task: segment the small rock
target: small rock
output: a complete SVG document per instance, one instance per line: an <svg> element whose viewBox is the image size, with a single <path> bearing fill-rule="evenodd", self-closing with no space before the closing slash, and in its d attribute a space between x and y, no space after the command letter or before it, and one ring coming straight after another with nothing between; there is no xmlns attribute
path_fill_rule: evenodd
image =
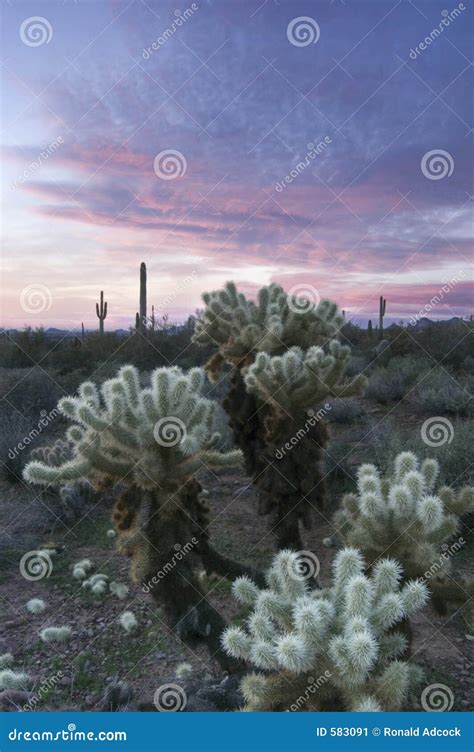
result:
<svg viewBox="0 0 474 752"><path fill-rule="evenodd" d="M85 700L86 705L91 706L95 704L96 700L95 696L91 694L87 694L89 695L86 695Z"/></svg>
<svg viewBox="0 0 474 752"><path fill-rule="evenodd" d="M71 678L70 678L66 676L62 676L59 682L60 686L65 687L67 687L71 685Z"/></svg>
<svg viewBox="0 0 474 752"><path fill-rule="evenodd" d="M20 690L7 689L0 692L0 709L3 711L8 712L21 710L23 706L27 704L32 697L32 693Z"/></svg>

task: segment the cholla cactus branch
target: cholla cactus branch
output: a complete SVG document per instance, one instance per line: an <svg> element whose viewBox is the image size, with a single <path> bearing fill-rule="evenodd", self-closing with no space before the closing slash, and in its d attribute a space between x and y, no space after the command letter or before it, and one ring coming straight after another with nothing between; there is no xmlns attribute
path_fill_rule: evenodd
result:
<svg viewBox="0 0 474 752"><path fill-rule="evenodd" d="M370 576L365 575L365 563L359 551L348 547L337 554L333 567L333 579L330 586L321 590L311 590L307 582L288 576L292 557L297 563L297 554L283 550L275 559L267 575L268 587L262 591L247 580L238 580L232 589L240 601L253 604L253 610L244 628L230 627L221 638L225 649L233 656L241 658L269 674L252 673L242 681L242 690L246 703L244 711L302 710L391 711L402 709L411 685L418 675L417 668L399 659L407 646L403 634L396 632L397 624L423 606L429 596L426 587L419 582L410 582L401 588L399 564L390 560L382 560Z"/></svg>

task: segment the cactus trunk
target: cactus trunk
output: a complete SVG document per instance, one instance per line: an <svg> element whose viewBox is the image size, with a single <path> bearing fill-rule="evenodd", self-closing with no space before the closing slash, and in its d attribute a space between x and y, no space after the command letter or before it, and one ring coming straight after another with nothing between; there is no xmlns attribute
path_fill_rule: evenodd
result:
<svg viewBox="0 0 474 752"><path fill-rule="evenodd" d="M99 320L99 334L102 336L104 333L104 321L107 315L107 302L104 303L104 294L102 290L100 293L100 305L96 302L96 314Z"/></svg>
<svg viewBox="0 0 474 752"><path fill-rule="evenodd" d="M382 296L380 296L379 303L379 339L382 340L384 335L383 320L385 315L386 307L386 299Z"/></svg>
<svg viewBox="0 0 474 752"><path fill-rule="evenodd" d="M140 266L140 296L139 303L140 331L145 337L147 329L147 276L146 265L143 261Z"/></svg>

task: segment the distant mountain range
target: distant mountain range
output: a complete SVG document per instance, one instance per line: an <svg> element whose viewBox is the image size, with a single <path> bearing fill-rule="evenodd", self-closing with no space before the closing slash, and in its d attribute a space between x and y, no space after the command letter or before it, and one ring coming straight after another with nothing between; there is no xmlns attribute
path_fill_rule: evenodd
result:
<svg viewBox="0 0 474 752"><path fill-rule="evenodd" d="M433 320L426 317L422 317L413 325L409 319L402 322L407 326L412 326L415 328L425 328L433 325L437 323L461 323L464 319L460 317L453 317L449 319L437 320ZM54 327L50 327L44 330L47 337L81 337L81 329L71 330L66 330ZM118 328L120 329L106 331L106 333L112 333L121 336L127 336L131 333L129 329ZM182 330L187 325L183 324L175 324L169 326L167 329L171 334ZM399 324L400 320L395 318L391 319L387 317L384 322L386 330L391 326ZM23 330L14 328L6 330L5 327L0 327L0 334L6 332L15 333ZM367 322L353 318L354 323L358 324L363 328L367 328ZM94 329L90 330L86 329L86 333L97 333L98 330ZM377 326L377 319L373 320L375 329ZM351 321L350 316L347 316L347 322Z"/></svg>

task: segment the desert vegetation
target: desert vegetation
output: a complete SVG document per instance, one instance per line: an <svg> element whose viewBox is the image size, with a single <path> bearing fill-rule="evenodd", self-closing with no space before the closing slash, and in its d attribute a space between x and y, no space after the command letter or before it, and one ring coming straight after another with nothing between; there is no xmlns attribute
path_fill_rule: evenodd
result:
<svg viewBox="0 0 474 752"><path fill-rule="evenodd" d="M429 322L419 326L385 325L387 300L381 297L378 326L357 327L329 300L313 305L273 284L262 288L253 302L230 281L222 290L203 294L203 309L181 326L170 326L165 316L147 315L147 267L140 265L139 311L128 333L108 330L106 289L97 302L98 331L64 336L42 330L3 331L0 341L2 499L0 540L3 615L0 650L0 700L3 709L159 710L162 687L173 687L176 710L425 710L427 688L440 684L447 688L449 709L465 710L471 698L469 651L474 629L471 531L474 499L472 461L473 326L471 321Z"/></svg>

